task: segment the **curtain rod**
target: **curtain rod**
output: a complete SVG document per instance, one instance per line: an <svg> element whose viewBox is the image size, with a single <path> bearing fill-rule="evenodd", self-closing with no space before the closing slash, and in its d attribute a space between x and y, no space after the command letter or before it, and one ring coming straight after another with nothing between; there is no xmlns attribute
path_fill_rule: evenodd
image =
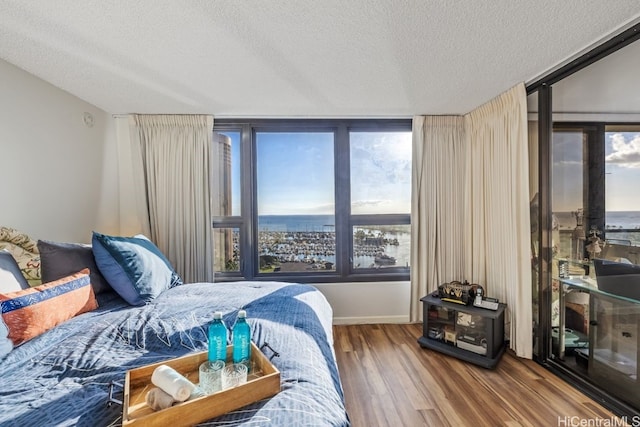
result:
<svg viewBox="0 0 640 427"><path fill-rule="evenodd" d="M113 118L123 118L128 117L132 115L153 115L174 116L191 116L196 115L205 116L209 116L216 117L211 114L193 113L195 114L177 114L157 113L120 113L116 114L111 114Z"/></svg>
<svg viewBox="0 0 640 427"><path fill-rule="evenodd" d="M617 112L593 111L559 111L553 110L551 114L558 114L581 115L640 115L640 111L634 111L636 112L630 111ZM538 110L529 110L528 113L538 113Z"/></svg>

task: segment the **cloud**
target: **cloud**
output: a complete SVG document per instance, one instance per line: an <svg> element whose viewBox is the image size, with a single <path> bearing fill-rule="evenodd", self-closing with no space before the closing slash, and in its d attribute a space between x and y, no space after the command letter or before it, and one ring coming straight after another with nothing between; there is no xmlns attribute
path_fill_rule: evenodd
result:
<svg viewBox="0 0 640 427"><path fill-rule="evenodd" d="M616 133L610 136L613 151L605 158L608 163L612 163L627 168L640 168L640 133L631 134L629 142L626 139L625 134L620 133Z"/></svg>
<svg viewBox="0 0 640 427"><path fill-rule="evenodd" d="M391 204L391 200L359 200L352 203L352 207L356 208L367 207L376 207L381 205L385 205Z"/></svg>
<svg viewBox="0 0 640 427"><path fill-rule="evenodd" d="M391 201L383 202L387 195L396 195L396 199L404 197L405 189L409 189L411 184L411 132L390 133L380 132L365 133L355 132L350 135L352 188L351 195L354 209L381 209L385 211L392 208L381 206L395 203ZM360 205L359 200L367 200L367 206Z"/></svg>

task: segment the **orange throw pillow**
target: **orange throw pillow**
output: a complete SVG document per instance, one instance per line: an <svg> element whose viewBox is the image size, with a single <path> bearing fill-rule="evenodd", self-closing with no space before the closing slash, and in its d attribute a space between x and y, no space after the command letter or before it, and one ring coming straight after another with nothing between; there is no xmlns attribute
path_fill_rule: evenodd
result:
<svg viewBox="0 0 640 427"><path fill-rule="evenodd" d="M90 282L89 269L85 269L77 273L36 287L9 293L0 293L0 301L3 320L9 331L8 338L17 346L80 314L96 309L98 306L93 289Z"/></svg>

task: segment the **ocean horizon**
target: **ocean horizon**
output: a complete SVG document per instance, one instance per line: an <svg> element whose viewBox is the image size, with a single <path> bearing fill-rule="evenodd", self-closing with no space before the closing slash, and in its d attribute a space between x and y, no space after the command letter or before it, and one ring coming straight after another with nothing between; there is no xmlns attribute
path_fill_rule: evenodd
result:
<svg viewBox="0 0 640 427"><path fill-rule="evenodd" d="M335 231L335 215L304 215L260 215L258 218L258 227L259 231L289 231L293 232L297 231L320 232L330 232ZM640 229L640 211L608 211L605 215L605 222L608 228L636 229ZM571 211L553 212L562 228L575 228L576 224L576 219Z"/></svg>
<svg viewBox="0 0 640 427"><path fill-rule="evenodd" d="M605 214L605 223L607 229L628 229L632 230L636 229L640 229L640 211L607 211ZM561 229L572 229L576 227L576 219L571 211L560 211L554 213Z"/></svg>

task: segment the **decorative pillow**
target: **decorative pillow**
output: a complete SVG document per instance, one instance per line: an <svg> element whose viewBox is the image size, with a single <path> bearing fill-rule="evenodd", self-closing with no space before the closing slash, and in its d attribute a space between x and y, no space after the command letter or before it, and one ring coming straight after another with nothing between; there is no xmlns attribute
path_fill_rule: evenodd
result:
<svg viewBox="0 0 640 427"><path fill-rule="evenodd" d="M77 273L56 281L16 292L0 293L0 301L3 320L9 331L8 336L15 347L70 319L76 315L96 309L98 306L93 289L90 283L89 270L85 269Z"/></svg>
<svg viewBox="0 0 640 427"><path fill-rule="evenodd" d="M29 288L26 278L23 275L19 266L11 253L0 249L0 292L4 293L17 291Z"/></svg>
<svg viewBox="0 0 640 427"><path fill-rule="evenodd" d="M40 269L40 261L36 241L32 239L26 234L12 228L4 226L0 228L0 249L4 249L10 252L14 257L28 283L32 286L41 284Z"/></svg>
<svg viewBox="0 0 640 427"><path fill-rule="evenodd" d="M175 271L173 267L160 250L147 238L143 235L137 235L133 237L125 237L109 236L94 232L92 241L93 251L96 263L101 272L113 289L126 301L132 305L144 305L154 299L164 291L175 286L182 284L182 280Z"/></svg>
<svg viewBox="0 0 640 427"><path fill-rule="evenodd" d="M42 281L46 283L62 278L86 268L90 269L90 274L91 284L96 295L113 290L100 272L95 261L91 245L80 244L76 243L60 243L38 239L37 246L40 253Z"/></svg>

